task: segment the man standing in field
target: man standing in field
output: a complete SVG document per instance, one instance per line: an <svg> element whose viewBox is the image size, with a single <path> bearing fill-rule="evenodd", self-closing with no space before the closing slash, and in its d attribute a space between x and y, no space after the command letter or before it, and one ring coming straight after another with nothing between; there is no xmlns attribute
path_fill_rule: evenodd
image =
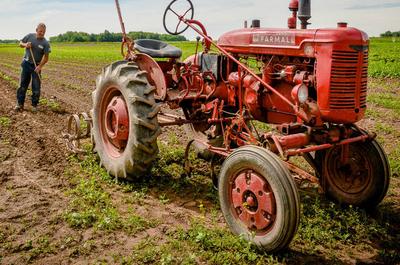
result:
<svg viewBox="0 0 400 265"><path fill-rule="evenodd" d="M27 89L32 79L32 112L37 112L37 107L39 103L40 96L41 82L40 74L43 67L48 61L49 55L51 48L49 42L44 38L46 31L46 25L42 23L39 23L36 29L36 33L32 33L27 35L21 40L19 45L21 48L25 48L25 54L21 65L22 69L21 75L20 86L17 91L17 104L14 110L19 111L23 110Z"/></svg>

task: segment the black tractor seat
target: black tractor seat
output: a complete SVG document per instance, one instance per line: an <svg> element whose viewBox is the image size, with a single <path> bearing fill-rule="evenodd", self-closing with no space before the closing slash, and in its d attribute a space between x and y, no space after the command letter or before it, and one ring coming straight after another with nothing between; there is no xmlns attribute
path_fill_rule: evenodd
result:
<svg viewBox="0 0 400 265"><path fill-rule="evenodd" d="M148 55L155 58L180 58L182 54L182 50L174 46L158 40L148 39L138 39L140 40L135 40L134 48L140 52Z"/></svg>

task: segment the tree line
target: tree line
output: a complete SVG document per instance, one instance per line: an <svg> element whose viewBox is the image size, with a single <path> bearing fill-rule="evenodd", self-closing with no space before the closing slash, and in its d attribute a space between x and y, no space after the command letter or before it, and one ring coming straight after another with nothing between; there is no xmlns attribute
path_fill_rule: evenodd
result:
<svg viewBox="0 0 400 265"><path fill-rule="evenodd" d="M1 40L0 38L0 43L2 44L6 44L19 43L19 40L15 39L5 40Z"/></svg>
<svg viewBox="0 0 400 265"><path fill-rule="evenodd" d="M83 32L69 31L63 34L58 34L60 35L54 37L50 37L50 42L121 42L122 38L122 33L113 33L106 30L102 33L98 34L91 34ZM188 41L184 36L179 36L149 32L137 31L139 32L130 32L126 35L134 39L152 39L164 41Z"/></svg>
<svg viewBox="0 0 400 265"><path fill-rule="evenodd" d="M400 31L395 32L387 31L386 32L379 35L382 37L400 37Z"/></svg>

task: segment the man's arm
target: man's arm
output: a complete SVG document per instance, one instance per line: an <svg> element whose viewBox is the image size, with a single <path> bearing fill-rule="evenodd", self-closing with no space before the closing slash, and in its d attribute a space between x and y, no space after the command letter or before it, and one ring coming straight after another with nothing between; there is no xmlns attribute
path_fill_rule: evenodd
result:
<svg viewBox="0 0 400 265"><path fill-rule="evenodd" d="M48 62L49 56L49 54L44 54L44 55L41 61L37 66L35 70L35 72L39 73L44 65Z"/></svg>
<svg viewBox="0 0 400 265"><path fill-rule="evenodd" d="M26 43L22 41L21 40L19 45L21 48L25 48L30 49L32 46L31 42L26 42Z"/></svg>

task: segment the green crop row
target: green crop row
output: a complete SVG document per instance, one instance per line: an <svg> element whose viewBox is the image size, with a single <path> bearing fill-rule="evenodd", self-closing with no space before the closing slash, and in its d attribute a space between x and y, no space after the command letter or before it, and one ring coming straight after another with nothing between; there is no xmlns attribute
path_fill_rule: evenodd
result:
<svg viewBox="0 0 400 265"><path fill-rule="evenodd" d="M400 77L400 38L372 38L370 43L369 66L369 75L373 77Z"/></svg>

